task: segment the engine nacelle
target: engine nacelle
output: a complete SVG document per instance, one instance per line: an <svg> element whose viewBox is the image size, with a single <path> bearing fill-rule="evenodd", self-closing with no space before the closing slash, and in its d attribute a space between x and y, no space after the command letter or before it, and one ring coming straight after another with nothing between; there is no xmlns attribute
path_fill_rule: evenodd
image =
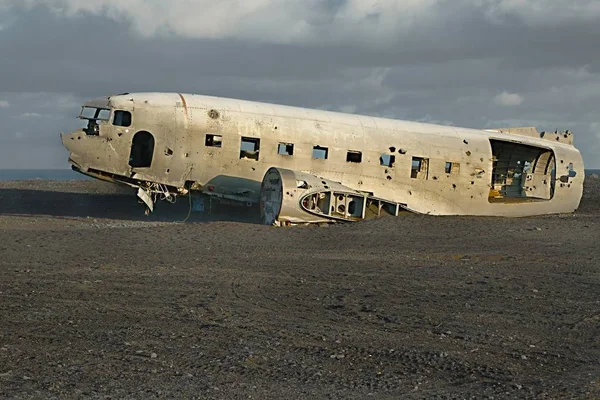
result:
<svg viewBox="0 0 600 400"><path fill-rule="evenodd" d="M399 205L387 202L374 198L370 194L357 191L338 183L309 174L286 169L273 167L266 172L262 182L260 197L261 218L264 224L277 226L284 225L318 223L327 223L339 221L359 221L365 219L367 215L378 217L383 209L388 213L398 214Z"/></svg>

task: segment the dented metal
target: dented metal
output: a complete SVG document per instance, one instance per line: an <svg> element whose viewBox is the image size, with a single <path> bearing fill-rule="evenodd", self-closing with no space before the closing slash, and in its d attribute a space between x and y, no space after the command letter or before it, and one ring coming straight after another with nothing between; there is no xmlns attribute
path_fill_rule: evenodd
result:
<svg viewBox="0 0 600 400"><path fill-rule="evenodd" d="M152 93L137 93L113 96L84 103L88 127L60 137L70 153L69 161L75 170L99 179L126 184L138 189L138 195L150 211L158 198L173 201L178 196L197 193L219 200L250 204L260 203L264 222L270 224L316 223L360 220L385 213L395 215L402 209L433 215L469 215L520 216L572 212L578 208L583 189L584 167L580 153L573 145L572 132L539 133L534 127L477 130L379 118L196 95Z"/></svg>

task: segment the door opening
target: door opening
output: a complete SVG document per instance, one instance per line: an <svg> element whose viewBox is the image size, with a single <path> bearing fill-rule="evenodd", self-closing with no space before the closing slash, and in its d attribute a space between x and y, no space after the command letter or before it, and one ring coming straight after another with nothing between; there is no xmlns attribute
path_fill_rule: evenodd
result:
<svg viewBox="0 0 600 400"><path fill-rule="evenodd" d="M155 144L154 138L151 133L144 131L140 131L135 134L132 141L131 152L130 154L129 165L134 168L146 168L150 167L152 163Z"/></svg>
<svg viewBox="0 0 600 400"><path fill-rule="evenodd" d="M555 167L555 159L553 151L549 149L500 140L490 140L493 157L493 166L491 187L489 197L489 202L518 202L548 200L552 199L554 192L554 180L551 172Z"/></svg>

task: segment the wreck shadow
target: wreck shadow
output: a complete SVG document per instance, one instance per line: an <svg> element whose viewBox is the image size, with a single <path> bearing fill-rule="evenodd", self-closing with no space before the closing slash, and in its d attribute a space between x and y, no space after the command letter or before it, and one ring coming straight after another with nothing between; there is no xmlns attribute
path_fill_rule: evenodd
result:
<svg viewBox="0 0 600 400"><path fill-rule="evenodd" d="M222 205L212 202L205 212L190 212L190 203L188 197L181 197L174 205L164 201L156 203L154 212L146 217L144 213L144 206L139 203L134 191L130 193L84 193L21 189L1 188L0 193L0 215L9 216L47 216L59 218L86 218L139 221L180 222L186 220L190 222L206 222L223 221L260 224L260 214L258 206L246 207L239 207Z"/></svg>

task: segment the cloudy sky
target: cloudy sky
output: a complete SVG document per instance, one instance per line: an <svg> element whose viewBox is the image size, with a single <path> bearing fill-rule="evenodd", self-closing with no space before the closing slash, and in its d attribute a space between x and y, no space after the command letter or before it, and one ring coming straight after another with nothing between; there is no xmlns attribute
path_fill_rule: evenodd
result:
<svg viewBox="0 0 600 400"><path fill-rule="evenodd" d="M575 144L582 151L587 168L600 168L600 0L131 0L0 0L0 168L68 168L66 151L62 149L58 133L79 127L75 118L84 99L132 91L172 91L216 95L379 116L480 128L536 125L540 130L571 129L575 134Z"/></svg>

